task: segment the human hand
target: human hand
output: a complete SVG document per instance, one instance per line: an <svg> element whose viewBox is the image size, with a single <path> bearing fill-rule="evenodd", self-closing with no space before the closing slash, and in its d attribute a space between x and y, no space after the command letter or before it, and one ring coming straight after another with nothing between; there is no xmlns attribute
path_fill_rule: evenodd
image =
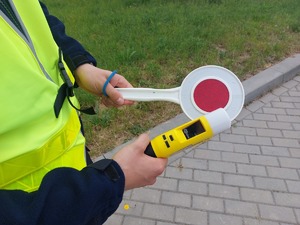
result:
<svg viewBox="0 0 300 225"><path fill-rule="evenodd" d="M167 164L168 159L164 158L154 158L144 154L146 148L150 141L148 134L142 134L132 143L126 146L114 155L113 159L119 164L123 171L125 176L125 190L141 187L154 184L156 180L157 176L159 176L164 170Z"/></svg>
<svg viewBox="0 0 300 225"><path fill-rule="evenodd" d="M102 97L102 103L106 106L111 106L118 107L124 105L132 105L134 101L124 100L122 96L114 87L127 88L131 88L132 86L124 77L118 74L115 74L110 81L106 88L106 92L109 97L103 96L102 89L105 82L111 73L111 71L101 69L94 66L90 64L83 64L76 69L74 73L77 84L82 88L91 93Z"/></svg>

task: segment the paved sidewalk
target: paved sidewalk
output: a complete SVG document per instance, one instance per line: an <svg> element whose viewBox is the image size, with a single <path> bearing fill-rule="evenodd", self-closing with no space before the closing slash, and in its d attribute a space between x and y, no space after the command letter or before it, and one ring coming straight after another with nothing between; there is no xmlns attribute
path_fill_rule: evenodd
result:
<svg viewBox="0 0 300 225"><path fill-rule="evenodd" d="M210 225L283 225L300 224L300 75L300 55L296 55L260 73L243 83L246 94L246 105L230 129L216 136L206 143L189 148L169 158L169 164L162 176L159 177L155 185L125 192L124 199L116 213L108 219L105 225L170 225L175 224ZM173 119L153 129L150 134L154 136L173 126L174 127L186 120L185 115L179 115Z"/></svg>

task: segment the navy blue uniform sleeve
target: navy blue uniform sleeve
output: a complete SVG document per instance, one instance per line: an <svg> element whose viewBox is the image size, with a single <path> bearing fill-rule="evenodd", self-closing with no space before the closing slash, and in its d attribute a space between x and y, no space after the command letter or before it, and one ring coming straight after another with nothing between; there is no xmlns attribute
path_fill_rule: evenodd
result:
<svg viewBox="0 0 300 225"><path fill-rule="evenodd" d="M97 161L93 166L89 166L80 171L70 168L61 168L55 169L46 174L38 191L29 193L16 190L0 190L0 224L3 225L54 225L94 225L103 224L111 214L113 214L118 207L123 197L125 181L124 175L118 164L113 160L111 164L118 175L116 179L112 179L104 172L97 169Z"/></svg>
<svg viewBox="0 0 300 225"><path fill-rule="evenodd" d="M41 1L40 4L47 20L48 24L50 28L54 39L57 44L61 49L63 53L64 57L65 60L71 70L73 71L79 66L85 63L91 63L96 66L96 61L94 57L88 52L84 49L84 48L78 41L71 37L66 34L64 25L59 19L52 15L50 15L48 10L46 6Z"/></svg>

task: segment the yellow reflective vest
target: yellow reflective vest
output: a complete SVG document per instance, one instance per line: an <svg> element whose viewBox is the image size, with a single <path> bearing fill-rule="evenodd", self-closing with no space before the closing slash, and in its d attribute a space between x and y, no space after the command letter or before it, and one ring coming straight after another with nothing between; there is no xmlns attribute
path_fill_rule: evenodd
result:
<svg viewBox="0 0 300 225"><path fill-rule="evenodd" d="M53 106L60 86L63 84L58 67L58 47L55 42L38 0L11 0L17 16L21 22L25 35L18 30L2 12L0 16L0 85L1 108L0 113L0 189L19 189L30 192L38 188L44 175L51 170L58 167L71 167L81 170L86 164L84 147L85 141L80 131L80 123L76 110L71 107L69 103L65 101L57 119L55 116Z"/></svg>

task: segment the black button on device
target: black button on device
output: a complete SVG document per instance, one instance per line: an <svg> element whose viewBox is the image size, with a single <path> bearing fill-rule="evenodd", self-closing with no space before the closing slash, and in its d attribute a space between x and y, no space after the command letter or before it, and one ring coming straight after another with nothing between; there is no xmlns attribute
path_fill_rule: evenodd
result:
<svg viewBox="0 0 300 225"><path fill-rule="evenodd" d="M170 146L168 142L169 141L165 141L165 143L168 149L169 147L170 149Z"/></svg>

